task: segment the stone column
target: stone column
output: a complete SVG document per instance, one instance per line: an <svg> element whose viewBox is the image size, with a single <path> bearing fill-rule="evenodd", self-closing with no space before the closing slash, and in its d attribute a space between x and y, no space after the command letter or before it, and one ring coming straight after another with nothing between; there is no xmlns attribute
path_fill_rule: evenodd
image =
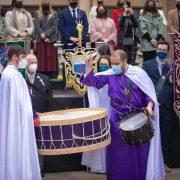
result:
<svg viewBox="0 0 180 180"><path fill-rule="evenodd" d="M92 0L92 6L98 5L97 4L97 0Z"/></svg>
<svg viewBox="0 0 180 180"><path fill-rule="evenodd" d="M89 14L92 4L91 0L79 0L79 8L85 11L87 15L88 18Z"/></svg>

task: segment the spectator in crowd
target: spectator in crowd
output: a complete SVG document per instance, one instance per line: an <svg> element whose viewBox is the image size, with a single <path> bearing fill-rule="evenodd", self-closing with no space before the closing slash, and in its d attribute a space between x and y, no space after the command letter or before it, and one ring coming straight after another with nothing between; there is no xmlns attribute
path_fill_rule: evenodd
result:
<svg viewBox="0 0 180 180"><path fill-rule="evenodd" d="M7 32L10 37L15 38L27 38L27 37L32 35L34 28L34 27L31 14L23 8L23 0L12 0L12 11L8 11L5 16L5 21L7 29Z"/></svg>
<svg viewBox="0 0 180 180"><path fill-rule="evenodd" d="M147 73L153 82L158 100L159 104L160 116L160 120L161 138L164 161L165 164L168 164L168 160L170 155L170 150L172 142L172 140L171 136L173 132L174 131L179 130L178 118L175 113L174 111L173 104L173 85L169 77L170 69L170 65L167 60L167 56L169 48L169 44L166 42L162 42L158 44L157 49L157 57L149 61L148 61L143 64L143 68ZM178 159L178 152L177 150L180 150L180 143L176 142L176 154L171 155L172 158L176 156L175 161L178 162L179 160L179 166L180 164L180 156ZM176 124L176 128L172 129L172 124Z"/></svg>
<svg viewBox="0 0 180 180"><path fill-rule="evenodd" d="M139 19L140 23L139 26L139 30L138 32L141 39L140 47L140 51L143 53L143 57L144 61L145 61L156 58L156 49L158 42L162 41L165 39L165 35L164 34L165 28L163 24L163 19L160 15L158 11L157 5L155 1L153 0L149 1L148 0L145 4L143 12Z"/></svg>
<svg viewBox="0 0 180 180"><path fill-rule="evenodd" d="M37 73L36 73L38 66L37 56L30 54L26 56L27 61L26 72L27 76L27 80L26 81L30 91L31 95L33 110L39 113L41 113L48 112L50 105L52 97L52 91L50 82L49 78L45 75ZM39 158L39 159L41 170L41 176L43 177L45 176L44 165L44 159L41 155Z"/></svg>
<svg viewBox="0 0 180 180"><path fill-rule="evenodd" d="M83 35L83 42L86 42L86 38L88 31L88 24L87 17L85 12L77 8L78 2L78 0L68 0L69 4L69 7L68 7L61 12L60 11L59 18L59 27L58 27L61 34L61 40L63 44L73 43L74 44L78 43L78 32L76 28L77 26L77 22L82 22L83 28L84 26L82 37Z"/></svg>
<svg viewBox="0 0 180 180"><path fill-rule="evenodd" d="M48 112L48 108L50 105L50 101L49 101L52 97L52 91L50 82L49 77L43 74L37 73L38 65L39 62L38 61L36 56L32 54L30 54L26 56L27 62L26 70L27 76L27 83L32 95L32 104L36 112L41 113Z"/></svg>
<svg viewBox="0 0 180 180"><path fill-rule="evenodd" d="M81 164L86 166L91 169L90 170L91 172L102 173L106 173L106 148L102 148L97 150L86 152L84 152L82 156L82 160ZM103 55L102 57L101 55L97 63L98 73L95 75L98 75L106 73L107 70L111 68L110 56L108 55ZM91 91L89 87L88 92L87 94L86 92L85 99L86 107L88 107L93 108L93 104L91 100L93 99L90 99L90 101L92 103L89 104L89 98L91 98L89 95L90 91ZM103 98L104 92L107 92L108 87L107 85L101 89L98 90L99 99ZM106 100L99 103L99 108L107 108L108 106L109 100L106 99Z"/></svg>
<svg viewBox="0 0 180 180"><path fill-rule="evenodd" d="M159 9L158 10L158 11L160 15L163 19L163 23L166 27L167 26L167 22L166 18L164 14L164 11ZM156 2L157 8L159 4L158 5L158 0L153 0ZM143 13L143 9L141 9L140 12L141 16ZM148 0L146 1L150 1L152 0Z"/></svg>
<svg viewBox="0 0 180 180"><path fill-rule="evenodd" d="M118 0L117 3L117 8L112 11L112 19L114 20L117 30L117 41L118 43L116 49L117 47L117 49L121 47L121 28L118 22L118 17L122 15L123 13L123 7L122 9L124 0Z"/></svg>
<svg viewBox="0 0 180 180"><path fill-rule="evenodd" d="M100 58L97 63L97 69L98 67L97 71L99 72L103 72L111 68L110 56L108 55L104 55L100 56Z"/></svg>
<svg viewBox="0 0 180 180"><path fill-rule="evenodd" d="M97 1L96 5L92 6L92 7L89 14L89 24L93 18L97 16L97 11L96 10L98 5L103 5L104 4L104 0L97 0Z"/></svg>
<svg viewBox="0 0 180 180"><path fill-rule="evenodd" d="M42 0L41 4L38 11L36 12L35 17L35 26L36 48L33 50L36 52L38 60L39 60L38 65L38 72L45 73L51 77L53 78L56 74L58 71L58 59L57 50L54 46L55 41L56 43L57 37L58 15L57 12L53 10L50 4L50 0Z"/></svg>
<svg viewBox="0 0 180 180"><path fill-rule="evenodd" d="M117 43L117 32L115 24L113 20L107 16L107 8L103 5L99 5L97 8L97 16L91 21L90 26L90 40L91 42L102 41L104 48L108 47L111 53L114 51L114 47Z"/></svg>
<svg viewBox="0 0 180 180"><path fill-rule="evenodd" d="M176 0L176 9L170 10L168 13L168 24L167 28L168 26L168 31L171 33L180 33L180 0Z"/></svg>
<svg viewBox="0 0 180 180"><path fill-rule="evenodd" d="M124 11L122 15L120 15L118 21L119 21L119 25L121 28L122 33L121 34L122 39L121 37L122 48L126 53L128 57L128 64L130 64L134 65L135 63L137 52L137 38L135 34L136 34L136 29L138 28L139 24L139 23L135 16L132 8L130 4L130 2L127 2L123 4L123 11Z"/></svg>

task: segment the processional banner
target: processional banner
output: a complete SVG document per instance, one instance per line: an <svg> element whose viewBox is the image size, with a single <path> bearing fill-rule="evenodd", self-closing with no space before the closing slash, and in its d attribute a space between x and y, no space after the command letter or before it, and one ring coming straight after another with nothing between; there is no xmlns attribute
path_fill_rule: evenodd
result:
<svg viewBox="0 0 180 180"><path fill-rule="evenodd" d="M173 76L174 92L174 108L177 115L180 116L180 33L178 34L169 34L169 39L171 48L170 53L171 51L170 55L170 59L171 57L173 61L173 74L172 78Z"/></svg>

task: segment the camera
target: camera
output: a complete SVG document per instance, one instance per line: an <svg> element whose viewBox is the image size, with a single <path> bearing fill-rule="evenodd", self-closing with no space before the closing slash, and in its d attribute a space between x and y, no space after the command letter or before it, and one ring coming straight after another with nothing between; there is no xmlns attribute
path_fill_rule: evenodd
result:
<svg viewBox="0 0 180 180"><path fill-rule="evenodd" d="M126 2L126 3L129 9L131 6L131 2Z"/></svg>
<svg viewBox="0 0 180 180"><path fill-rule="evenodd" d="M127 14L131 13L130 12L131 4L131 2L125 2L124 5L124 9Z"/></svg>

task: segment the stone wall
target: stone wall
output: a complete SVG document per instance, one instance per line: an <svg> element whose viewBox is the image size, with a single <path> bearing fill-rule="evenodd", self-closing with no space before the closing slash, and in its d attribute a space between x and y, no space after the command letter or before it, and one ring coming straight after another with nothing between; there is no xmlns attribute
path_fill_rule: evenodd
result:
<svg viewBox="0 0 180 180"><path fill-rule="evenodd" d="M175 0L159 0L159 4L162 9L163 9L166 15L167 11L172 9L175 8ZM96 0L78 0L80 1L79 4L81 8L87 12L88 15L91 6L96 3ZM62 7L67 5L68 4L68 0L51 0L52 5L55 6ZM38 4L39 6L40 0L24 0L24 5L32 7L36 6L37 8ZM143 7L146 0L131 0L133 7L138 8L139 8ZM110 8L112 8L116 6L117 0L105 0L105 4ZM12 0L0 0L0 5L6 6L10 6Z"/></svg>

